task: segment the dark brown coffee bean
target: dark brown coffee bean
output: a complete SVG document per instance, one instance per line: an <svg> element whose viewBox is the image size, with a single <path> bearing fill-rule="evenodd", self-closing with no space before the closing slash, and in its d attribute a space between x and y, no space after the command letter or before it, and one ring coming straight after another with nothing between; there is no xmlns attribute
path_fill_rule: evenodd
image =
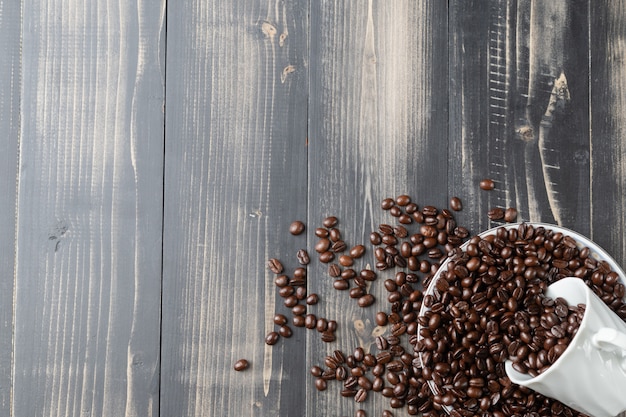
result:
<svg viewBox="0 0 626 417"><path fill-rule="evenodd" d="M323 369L318 366L313 366L310 368L310 372L312 376L316 377L320 377L322 375Z"/></svg>
<svg viewBox="0 0 626 417"><path fill-rule="evenodd" d="M393 206L389 211L389 213L394 217L398 217L402 215L403 214L402 209L402 208L398 206Z"/></svg>
<svg viewBox="0 0 626 417"><path fill-rule="evenodd" d="M354 261L352 257L348 255L342 255L339 257L339 261L340 265L345 266L343 267L348 267L353 265Z"/></svg>
<svg viewBox="0 0 626 417"><path fill-rule="evenodd" d="M493 190L495 186L495 182L491 179L484 179L480 181L479 185L482 190Z"/></svg>
<svg viewBox="0 0 626 417"><path fill-rule="evenodd" d="M339 253L344 252L347 248L347 247L346 243L342 240L339 240L332 244L331 249L334 253Z"/></svg>
<svg viewBox="0 0 626 417"><path fill-rule="evenodd" d="M296 327L305 327L305 316L301 315L294 315L292 318L292 324Z"/></svg>
<svg viewBox="0 0 626 417"><path fill-rule="evenodd" d="M356 411L355 416L356 417L367 417L367 415L365 411L361 409L360 409Z"/></svg>
<svg viewBox="0 0 626 417"><path fill-rule="evenodd" d="M321 378L317 378L315 381L315 386L318 391L325 391L327 388L327 383L325 379Z"/></svg>
<svg viewBox="0 0 626 417"><path fill-rule="evenodd" d="M384 210L388 210L392 208L395 204L395 202L393 198L385 198L381 203L381 208Z"/></svg>
<svg viewBox="0 0 626 417"><path fill-rule="evenodd" d="M462 210L462 203L459 197L452 197L450 200L450 208L455 211L459 211Z"/></svg>
<svg viewBox="0 0 626 417"><path fill-rule="evenodd" d="M329 265L328 272L329 276L333 277L335 278L340 276L341 275L341 271L340 267L336 264L335 265L334 263Z"/></svg>
<svg viewBox="0 0 626 417"><path fill-rule="evenodd" d="M340 291L347 290L350 288L350 282L344 279L336 279L333 283L333 288Z"/></svg>
<svg viewBox="0 0 626 417"><path fill-rule="evenodd" d="M388 410L383 410L382 415L382 417L392 417L394 416L392 412Z"/></svg>
<svg viewBox="0 0 626 417"><path fill-rule="evenodd" d="M295 221L290 224L289 231L292 235L300 235L305 230L305 226L303 222L301 221Z"/></svg>
<svg viewBox="0 0 626 417"><path fill-rule="evenodd" d="M357 392L354 398L355 400L355 402L360 403L364 402L367 398L368 391L363 388L360 388Z"/></svg>
<svg viewBox="0 0 626 417"><path fill-rule="evenodd" d="M317 317L313 314L307 314L305 317L305 321L304 326L308 329L312 329L316 328L317 322Z"/></svg>
<svg viewBox="0 0 626 417"><path fill-rule="evenodd" d="M271 272L276 273L274 274L279 274L283 272L284 268L282 264L279 260L275 258L272 258L268 260L267 265Z"/></svg>
<svg viewBox="0 0 626 417"><path fill-rule="evenodd" d="M278 275L275 279L275 285L280 288L287 286L289 283L289 278L285 275Z"/></svg>
<svg viewBox="0 0 626 417"><path fill-rule="evenodd" d="M273 320L274 323L279 326L285 325L288 321L287 317L285 315L281 314L275 314Z"/></svg>
<svg viewBox="0 0 626 417"><path fill-rule="evenodd" d="M242 371L248 368L249 366L249 362L245 359L240 359L236 361L234 365L234 370L237 371Z"/></svg>
<svg viewBox="0 0 626 417"><path fill-rule="evenodd" d="M298 249L297 256L298 262L302 265L307 265L310 263L310 259L308 253L305 249L300 249L299 251Z"/></svg>
<svg viewBox="0 0 626 417"><path fill-rule="evenodd" d="M328 263L332 261L335 257L334 253L330 251L327 251L320 254L319 257L320 262L324 263Z"/></svg>
<svg viewBox="0 0 626 417"><path fill-rule="evenodd" d="M308 295L306 299L306 304L309 305L314 305L318 303L319 299L319 298L318 294L314 293L309 295Z"/></svg>
<svg viewBox="0 0 626 417"><path fill-rule="evenodd" d="M306 306L302 304L298 304L292 308L292 311L293 315L298 316L304 316L306 313Z"/></svg>
<svg viewBox="0 0 626 417"><path fill-rule="evenodd" d="M407 206L410 202L411 204L411 200L410 196L406 195L399 195L396 199L395 201L397 205L402 207Z"/></svg>
<svg viewBox="0 0 626 417"><path fill-rule="evenodd" d="M359 275L363 280L368 281L375 281L377 276L375 271L367 269L364 269L360 271Z"/></svg>
<svg viewBox="0 0 626 417"><path fill-rule="evenodd" d="M514 222L517 218L517 210L514 208L510 207L506 209L504 213L504 220L507 222Z"/></svg>
<svg viewBox="0 0 626 417"><path fill-rule="evenodd" d="M375 316L375 321L378 326L386 326L388 322L388 317L386 313L382 311L378 312L377 312Z"/></svg>
<svg viewBox="0 0 626 417"><path fill-rule="evenodd" d="M265 339L265 343L268 345L273 345L277 343L279 339L280 336L278 332L273 331L269 333L268 333Z"/></svg>
<svg viewBox="0 0 626 417"><path fill-rule="evenodd" d="M365 252L365 246L361 245L355 245L350 249L349 253L352 258L356 259L362 257Z"/></svg>
<svg viewBox="0 0 626 417"><path fill-rule="evenodd" d="M333 332L330 332L326 331L322 333L321 340L326 343L330 343L335 341L336 339L336 337Z"/></svg>
<svg viewBox="0 0 626 417"><path fill-rule="evenodd" d="M375 297L371 294L366 294L364 295L358 299L358 305L363 308L371 306L375 301Z"/></svg>
<svg viewBox="0 0 626 417"><path fill-rule="evenodd" d="M287 338L291 337L293 333L290 327L286 325L284 325L280 327L278 331L279 335L285 338Z"/></svg>
<svg viewBox="0 0 626 417"><path fill-rule="evenodd" d="M502 208L496 207L498 208L493 208L489 210L487 214L490 220L502 220L504 217L504 211Z"/></svg>
<svg viewBox="0 0 626 417"><path fill-rule="evenodd" d="M314 248L316 252L321 253L319 254L326 252L330 248L331 244L330 240L326 238L321 238L316 244Z"/></svg>
<svg viewBox="0 0 626 417"><path fill-rule="evenodd" d="M314 233L316 237L323 238L327 238L329 234L328 230L325 228L316 228Z"/></svg>
<svg viewBox="0 0 626 417"><path fill-rule="evenodd" d="M337 217L333 216L328 216L330 217L326 217L322 222L323 226L327 228L331 228L337 225L338 224L338 220Z"/></svg>

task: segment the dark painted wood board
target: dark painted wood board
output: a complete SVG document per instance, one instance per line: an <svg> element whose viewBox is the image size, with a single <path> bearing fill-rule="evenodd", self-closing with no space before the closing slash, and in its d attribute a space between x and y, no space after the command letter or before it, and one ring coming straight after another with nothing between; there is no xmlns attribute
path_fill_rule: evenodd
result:
<svg viewBox="0 0 626 417"><path fill-rule="evenodd" d="M273 312L288 312L276 294L273 275L265 268L265 260L274 257L282 260L290 274L296 266L295 252L306 245L305 237L288 235L291 220L307 218L307 184L308 2L300 1L270 3L258 1L216 2L186 1L168 3L168 52L165 175L165 195L161 412L163 416L194 415L305 415L305 338L302 332L272 348L263 343L265 334L274 329ZM247 373L236 373L231 369L238 358L246 358L253 364Z"/></svg>
<svg viewBox="0 0 626 417"><path fill-rule="evenodd" d="M0 3L0 81L1 206L7 214L0 223L5 235L0 263L7 273L0 283L0 415L29 416L213 416L351 416L358 407L378 416L389 401L373 393L361 407L339 395L339 382L320 394L307 370L337 348L348 352L360 345L376 354L373 338L390 330L374 326L374 312L390 308L381 282L395 271L385 271L368 289L377 299L375 306L360 309L346 292L333 291L327 269L314 255L314 230L326 216L335 215L348 246L364 242L379 223L395 221L379 208L381 199L407 193L420 205L446 206L451 196L460 196L465 206L456 219L475 233L494 225L485 214L490 207L518 207L520 220L557 222L592 237L625 265L624 224L624 95L622 91L626 11L621 3L606 1L533 2L529 0L417 2L279 0L274 2L171 0L154 3L88 2L80 5L54 0L37 0L18 4ZM278 296L265 260L276 256L291 275L297 266L296 251L306 246L312 255L307 288L322 300L308 311L338 321L337 342L323 343L318 332L295 328L293 337L268 348L263 342L275 312L291 315ZM287 228L295 218L307 222L306 235L290 236ZM231 365L241 357L252 362L246 373L234 373ZM479 191L479 179L495 178L496 190ZM370 250L353 268L374 267Z"/></svg>
<svg viewBox="0 0 626 417"><path fill-rule="evenodd" d="M21 59L21 106L14 306L14 332L12 414L16 416L159 416L159 377L164 117L164 44L165 2L154 2L149 8L140 2L91 2L70 5L55 0L24 2Z"/></svg>

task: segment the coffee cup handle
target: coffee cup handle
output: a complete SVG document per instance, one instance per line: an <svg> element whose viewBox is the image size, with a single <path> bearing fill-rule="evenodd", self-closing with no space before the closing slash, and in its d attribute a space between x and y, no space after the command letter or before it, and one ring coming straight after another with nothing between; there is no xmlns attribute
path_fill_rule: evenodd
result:
<svg viewBox="0 0 626 417"><path fill-rule="evenodd" d="M622 355L626 354L626 334L618 331L612 328L600 328L592 337L592 344L599 349L610 352L622 352ZM622 360L621 367L626 372L626 360Z"/></svg>

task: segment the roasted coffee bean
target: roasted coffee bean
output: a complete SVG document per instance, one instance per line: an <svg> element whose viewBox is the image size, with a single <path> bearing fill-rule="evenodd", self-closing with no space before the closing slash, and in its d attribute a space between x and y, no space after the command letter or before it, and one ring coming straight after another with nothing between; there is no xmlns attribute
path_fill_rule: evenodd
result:
<svg viewBox="0 0 626 417"><path fill-rule="evenodd" d="M367 269L364 269L360 271L359 275L363 280L368 281L375 281L377 276L375 271Z"/></svg>
<svg viewBox="0 0 626 417"><path fill-rule="evenodd" d="M455 211L459 211L462 210L462 203L459 197L452 197L450 200L450 208Z"/></svg>
<svg viewBox="0 0 626 417"><path fill-rule="evenodd" d="M333 277L335 278L340 276L341 275L341 271L340 267L336 264L335 265L334 263L329 265L328 272L329 276Z"/></svg>
<svg viewBox="0 0 626 417"><path fill-rule="evenodd" d="M268 345L273 345L277 343L279 339L280 336L278 332L273 331L269 333L268 333L265 339L265 343Z"/></svg>
<svg viewBox="0 0 626 417"><path fill-rule="evenodd" d="M398 206L393 206L389 211L389 213L394 217L398 217L402 215L403 214L402 209L402 208Z"/></svg>
<svg viewBox="0 0 626 417"><path fill-rule="evenodd" d="M375 321L378 326L386 326L388 322L388 318L386 313L382 311L378 312L377 312L375 316Z"/></svg>
<svg viewBox="0 0 626 417"><path fill-rule="evenodd" d="M392 417L394 416L392 412L388 410L383 410L382 415L382 417Z"/></svg>
<svg viewBox="0 0 626 417"><path fill-rule="evenodd" d="M234 366L233 366L235 371L242 371L248 368L249 366L249 362L245 359L240 359L235 362Z"/></svg>
<svg viewBox="0 0 626 417"><path fill-rule="evenodd" d="M329 250L331 243L329 239L327 238L321 238L315 245L314 250L315 248L315 251L321 254Z"/></svg>
<svg viewBox="0 0 626 417"><path fill-rule="evenodd" d="M317 322L318 321L316 316L313 314L307 314L305 317L305 321L304 326L308 329L312 329L316 328Z"/></svg>
<svg viewBox="0 0 626 417"><path fill-rule="evenodd" d="M305 226L303 222L301 221L295 221L290 224L289 231L292 235L300 235L305 230Z"/></svg>
<svg viewBox="0 0 626 417"><path fill-rule="evenodd" d="M314 293L309 295L308 295L306 299L306 304L310 305L314 305L318 303L319 299L319 298L318 294Z"/></svg>
<svg viewBox="0 0 626 417"><path fill-rule="evenodd" d="M357 259L361 257L362 257L365 252L365 246L361 245L355 245L350 249L349 254L352 258Z"/></svg>
<svg viewBox="0 0 626 417"><path fill-rule="evenodd" d="M314 233L316 237L321 238L327 238L329 234L328 230L325 228L316 228Z"/></svg>
<svg viewBox="0 0 626 417"><path fill-rule="evenodd" d="M344 279L336 279L333 283L333 288L340 291L347 290L350 288L350 282Z"/></svg>
<svg viewBox="0 0 626 417"><path fill-rule="evenodd" d="M382 239L381 235L377 232L372 232L370 235L370 243L373 245L379 245L382 243Z"/></svg>
<svg viewBox="0 0 626 417"><path fill-rule="evenodd" d="M328 251L321 253L319 257L320 262L324 263L328 263L335 259L334 252Z"/></svg>
<svg viewBox="0 0 626 417"><path fill-rule="evenodd" d="M317 377L321 377L323 371L320 367L315 365L310 368L310 372L312 376Z"/></svg>
<svg viewBox="0 0 626 417"><path fill-rule="evenodd" d="M331 245L331 250L335 253L339 253L343 252L347 249L347 245L346 244L343 240L338 240Z"/></svg>
<svg viewBox="0 0 626 417"><path fill-rule="evenodd" d="M326 331L322 333L321 340L326 343L330 343L335 341L336 339L336 337L333 332L330 332Z"/></svg>
<svg viewBox="0 0 626 417"><path fill-rule="evenodd" d="M410 196L406 195L401 195L397 197L396 198L395 203L399 206L403 207L408 205L410 202L411 204L411 200Z"/></svg>
<svg viewBox="0 0 626 417"><path fill-rule="evenodd" d="M491 179L484 179L480 181L479 185L482 190L493 190L495 186L495 182Z"/></svg>
<svg viewBox="0 0 626 417"><path fill-rule="evenodd" d="M356 411L355 416L356 417L367 417L367 415L365 411L361 409L360 409Z"/></svg>
<svg viewBox="0 0 626 417"><path fill-rule="evenodd" d="M275 258L272 258L268 260L267 265L271 272L276 273L274 274L279 274L283 272L284 268L282 264L279 260Z"/></svg>
<svg viewBox="0 0 626 417"><path fill-rule="evenodd" d="M294 315L292 318L292 324L296 327L305 327L305 316L301 315Z"/></svg>
<svg viewBox="0 0 626 417"><path fill-rule="evenodd" d="M279 326L285 325L288 321L287 317L285 315L281 314L275 314L273 320L274 323Z"/></svg>
<svg viewBox="0 0 626 417"><path fill-rule="evenodd" d="M381 208L384 210L388 210L392 208L395 204L395 202L393 198L385 198L381 203Z"/></svg>
<svg viewBox="0 0 626 417"><path fill-rule="evenodd" d="M280 327L278 331L279 335L285 338L287 338L291 337L293 333L290 327L286 325L284 325Z"/></svg>
<svg viewBox="0 0 626 417"><path fill-rule="evenodd" d="M280 288L287 286L289 283L289 277L288 277L285 275L278 275L275 279L275 285Z"/></svg>
<svg viewBox="0 0 626 417"><path fill-rule="evenodd" d="M510 207L506 209L504 215L504 220L507 222L514 222L517 218L517 210L514 208Z"/></svg>
<svg viewBox="0 0 626 417"><path fill-rule="evenodd" d="M345 266L343 267L348 267L353 265L354 261L352 257L348 255L342 255L339 257L339 261L340 265Z"/></svg>
<svg viewBox="0 0 626 417"><path fill-rule="evenodd" d="M336 226L338 224L338 220L337 217L333 216L327 216L322 222L323 226L327 228L331 228Z"/></svg>
<svg viewBox="0 0 626 417"><path fill-rule="evenodd" d="M374 295L370 294L366 294L364 295L358 299L358 305L361 307L368 307L372 305L375 301Z"/></svg>
<svg viewBox="0 0 626 417"><path fill-rule="evenodd" d="M327 383L325 379L321 378L316 378L315 382L315 386L318 391L325 391L327 388Z"/></svg>
<svg viewBox="0 0 626 417"><path fill-rule="evenodd" d="M306 314L306 306L301 304L298 304L292 308L292 311L293 315L298 316L302 316Z"/></svg>
<svg viewBox="0 0 626 417"><path fill-rule="evenodd" d="M298 262L302 265L307 265L310 263L310 259L308 253L305 249L300 249L299 251L298 249L297 256Z"/></svg>
<svg viewBox="0 0 626 417"><path fill-rule="evenodd" d="M490 220L502 220L504 217L504 211L502 208L496 207L498 208L493 208L489 210L487 214Z"/></svg>
<svg viewBox="0 0 626 417"><path fill-rule="evenodd" d="M355 402L360 403L364 402L367 398L368 391L363 388L360 388L357 392L354 398L355 400Z"/></svg>

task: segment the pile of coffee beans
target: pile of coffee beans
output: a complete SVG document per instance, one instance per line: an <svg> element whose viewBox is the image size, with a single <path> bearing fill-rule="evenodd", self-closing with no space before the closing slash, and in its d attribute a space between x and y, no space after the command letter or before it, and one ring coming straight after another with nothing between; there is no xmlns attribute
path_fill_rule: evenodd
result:
<svg viewBox="0 0 626 417"><path fill-rule="evenodd" d="M272 258L267 263L285 307L291 309L291 325L319 331L322 342L331 343L336 340L337 321L316 316L307 309L320 301L318 294L307 294L307 265L315 260L328 265L327 272L336 291L346 291L359 307L368 308L378 302L367 289L378 281L386 288L388 308L375 312L375 323L389 332L377 336L373 353L359 345L350 352L334 351L310 369L317 390L324 391L332 384L337 384L340 395L361 404L374 392L388 398L391 409L406 407L409 415L421 414L427 417L451 415L455 417L481 415L505 416L540 415L583 416L558 402L511 383L504 371L504 360L511 359L518 371L537 376L560 356L575 333L584 313L584 306L569 306L561 299L551 300L543 295L549 283L566 276L576 276L582 279L622 318L626 318L626 307L623 303L624 287L606 262L595 261L587 248L580 249L571 237L525 224L512 228L500 228L494 235L470 238L470 231L456 223L452 212L462 210L463 204L457 196L450 199L450 209L427 205L419 207L408 195L382 199L381 209L392 217L369 234L370 249L359 243L349 246L339 227L339 218L328 215L313 232L318 239L313 248L317 256L313 258L306 249L300 249L294 254L301 266L288 275L280 260ZM277 313L273 319L277 328L266 336L265 343L273 345L293 334L288 317ZM514 222L517 217L517 209L495 207L486 214L493 221ZM307 229L303 221L294 221L289 228L290 234L299 235ZM495 182L486 178L479 183L482 190L493 190ZM445 267L428 293L424 294L445 259ZM366 416L365 410L358 409L356 416ZM390 410L384 410L383 416L394 416ZM236 370L248 368L237 362ZM358 261L367 266L358 269ZM426 313L419 315L423 304Z"/></svg>
<svg viewBox="0 0 626 417"><path fill-rule="evenodd" d="M471 238L465 248L455 248L423 302L428 311L418 317L420 328L415 350L421 359L422 375L432 384L435 394L428 400L434 409L448 408L453 417L474 415L484 413L498 417L521 415L582 415L558 402L511 383L505 372L504 361L511 358L520 372L537 375L546 370L563 352L576 331L584 313L584 306L569 306L562 300L552 300L544 295L548 285L563 277L574 276L584 280L600 298L622 318L626 318L626 306L623 302L624 286L606 262L593 259L588 248L579 248L573 238L554 231L522 223L516 228L500 228L492 235Z"/></svg>

